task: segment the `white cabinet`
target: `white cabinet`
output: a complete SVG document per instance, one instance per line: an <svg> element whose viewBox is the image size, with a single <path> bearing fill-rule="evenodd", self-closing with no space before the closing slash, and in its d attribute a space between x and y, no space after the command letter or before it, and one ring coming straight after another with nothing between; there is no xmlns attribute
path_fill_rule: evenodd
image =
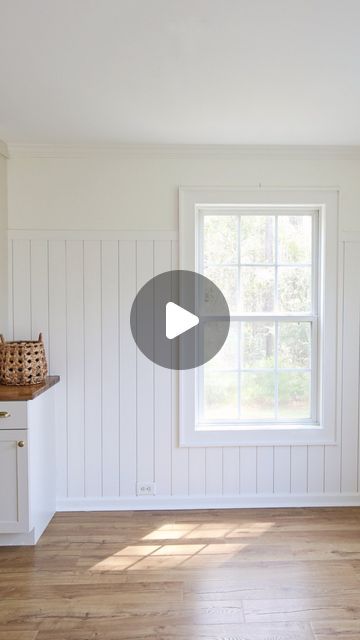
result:
<svg viewBox="0 0 360 640"><path fill-rule="evenodd" d="M0 430L0 533L26 532L29 528L28 472L28 455L27 430Z"/></svg>
<svg viewBox="0 0 360 640"><path fill-rule="evenodd" d="M54 385L59 381L58 377L49 377L46 384L41 387L22 388L0 387L0 545L35 544L54 514L56 497L55 492L55 431L54 427L55 393Z"/></svg>

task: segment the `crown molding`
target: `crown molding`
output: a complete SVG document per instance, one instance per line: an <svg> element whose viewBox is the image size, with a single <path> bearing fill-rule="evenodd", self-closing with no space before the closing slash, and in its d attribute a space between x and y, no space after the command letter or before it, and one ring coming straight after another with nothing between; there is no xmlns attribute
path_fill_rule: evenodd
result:
<svg viewBox="0 0 360 640"><path fill-rule="evenodd" d="M315 154L360 156L360 145L346 146L316 146L294 145L210 145L164 144L117 144L111 145L61 144L30 144L10 143L0 143L0 152L1 154L1 144L3 144L8 158L87 158L95 156L117 156L122 157L141 156L145 157L150 156L170 157L217 156L266 155L272 154L279 155L302 155Z"/></svg>
<svg viewBox="0 0 360 640"><path fill-rule="evenodd" d="M0 141L0 156L7 158L9 157L9 153L8 148L5 142L1 140Z"/></svg>

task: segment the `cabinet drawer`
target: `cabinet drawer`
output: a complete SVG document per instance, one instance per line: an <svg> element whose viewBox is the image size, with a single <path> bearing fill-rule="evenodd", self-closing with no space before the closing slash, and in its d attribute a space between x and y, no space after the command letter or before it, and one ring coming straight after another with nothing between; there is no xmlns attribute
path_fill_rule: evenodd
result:
<svg viewBox="0 0 360 640"><path fill-rule="evenodd" d="M7 429L27 429L27 402L15 402L0 402L0 430Z"/></svg>

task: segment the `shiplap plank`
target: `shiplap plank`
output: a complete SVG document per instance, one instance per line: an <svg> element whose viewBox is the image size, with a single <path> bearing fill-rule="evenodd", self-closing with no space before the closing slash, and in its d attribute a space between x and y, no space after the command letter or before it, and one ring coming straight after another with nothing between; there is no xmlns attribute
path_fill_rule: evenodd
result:
<svg viewBox="0 0 360 640"><path fill-rule="evenodd" d="M189 495L198 496L203 496L206 492L206 479L205 475L206 455L206 450L202 447L194 448L189 449Z"/></svg>
<svg viewBox="0 0 360 640"><path fill-rule="evenodd" d="M137 404L136 392L137 376L137 348L131 333L129 320L132 303L136 295L136 241L119 241L119 345L120 355L119 359L120 371L120 445L120 494L124 496L134 495L136 490L136 479L137 471L136 448L137 436L136 432Z"/></svg>
<svg viewBox="0 0 360 640"><path fill-rule="evenodd" d="M17 240L13 242L13 305L14 327L14 339L17 340L23 339L28 340L32 338L31 315L31 263L30 252L31 246L29 240Z"/></svg>
<svg viewBox="0 0 360 640"><path fill-rule="evenodd" d="M84 279L83 260L83 241L70 240L66 242L67 262L66 272L67 276L67 362L68 378L67 382L68 400L67 408L68 424L68 497L81 497L85 495L85 467L84 463L85 443L84 388L84 296L83 283Z"/></svg>
<svg viewBox="0 0 360 640"><path fill-rule="evenodd" d="M65 241L49 240L49 340L50 348L49 352L50 358L49 363L51 372L60 375L61 382L56 389L56 409L55 414L56 436L57 471L57 496L63 497L68 495L67 471L68 462L67 447L68 428L67 423L67 316L66 312L67 306L66 281L66 250Z"/></svg>
<svg viewBox="0 0 360 640"><path fill-rule="evenodd" d="M186 496L189 492L189 447L179 447L179 376L178 371L172 371L172 410L171 433L172 450L171 479L171 494L175 496Z"/></svg>
<svg viewBox="0 0 360 640"><path fill-rule="evenodd" d="M45 240L31 240L31 249L30 253L31 259L31 266L30 270L31 276L31 324L33 337L37 339L40 333L42 333L47 355L49 355L48 324L48 315L49 307L48 298L49 288L48 275L48 242Z"/></svg>
<svg viewBox="0 0 360 640"><path fill-rule="evenodd" d="M340 493L341 457L341 447L337 445L327 445L324 450L324 463L325 467L324 472L324 493Z"/></svg>
<svg viewBox="0 0 360 640"><path fill-rule="evenodd" d="M101 245L98 241L84 241L84 335L85 365L84 369L85 419L85 495L90 497L102 495L102 416L101 411L102 399L101 395L102 389L101 380L102 374L101 339Z"/></svg>
<svg viewBox="0 0 360 640"><path fill-rule="evenodd" d="M205 469L206 477L205 482L207 495L221 495L223 491L223 470L222 447L210 447L206 449Z"/></svg>
<svg viewBox="0 0 360 640"><path fill-rule="evenodd" d="M308 493L322 493L324 490L324 446L318 445L312 445L308 447Z"/></svg>
<svg viewBox="0 0 360 640"><path fill-rule="evenodd" d="M113 241L102 241L101 260L101 289L102 293L101 316L102 335L101 339L102 357L102 385L101 389L102 401L102 487L104 496L119 496L120 473L119 454L119 324L119 254L118 241Z"/></svg>
<svg viewBox="0 0 360 640"><path fill-rule="evenodd" d="M291 446L291 492L295 494L298 493L302 494L307 493L307 446L302 445L300 446Z"/></svg>
<svg viewBox="0 0 360 640"><path fill-rule="evenodd" d="M155 366L138 348L137 353L137 482L148 482L154 480L154 368ZM153 277L154 259L154 241L139 241L137 244L137 292ZM137 330L138 334L143 331L149 332L149 323L154 322L154 318L150 316L142 317L138 313L137 318Z"/></svg>
<svg viewBox="0 0 360 640"><path fill-rule="evenodd" d="M346 492L356 492L358 488L359 424L359 356L360 297L359 290L360 248L359 243L346 243L344 259L344 304L343 315L344 331L342 369L343 388L342 409L342 446L341 469L341 491Z"/></svg>
<svg viewBox="0 0 360 640"><path fill-rule="evenodd" d="M257 449L257 493L264 494L274 493L274 447L270 446L259 446Z"/></svg>
<svg viewBox="0 0 360 640"><path fill-rule="evenodd" d="M171 485L171 494L177 496L183 496L189 494L189 449L186 447L179 447L179 375L177 371L173 371L172 375L172 461L171 470L172 474ZM171 268L175 270L178 269L179 261L179 249L177 241L173 241L171 251Z"/></svg>
<svg viewBox="0 0 360 640"><path fill-rule="evenodd" d="M275 446L274 449L274 494L286 494L290 493L290 446Z"/></svg>
<svg viewBox="0 0 360 640"><path fill-rule="evenodd" d="M189 495L205 495L206 491L206 449L202 447L194 450L190 447L189 452Z"/></svg>
<svg viewBox="0 0 360 640"><path fill-rule="evenodd" d="M13 241L9 239L8 244L8 333L6 338L11 340L13 339L14 331L13 305L13 245Z"/></svg>
<svg viewBox="0 0 360 640"><path fill-rule="evenodd" d="M154 368L154 457L156 490L158 495L171 495L171 431L172 409L172 381L171 370L157 365ZM154 246L154 276L171 270L171 242L167 241L155 241ZM161 287L161 294L171 300L171 282L165 284L162 280L160 283L155 283L155 287ZM163 309L155 308L155 324L158 322L160 315L164 313ZM171 359L171 345L170 341L166 347L169 351L169 359ZM157 335L155 331L155 340ZM157 345L155 341L155 350ZM163 290L166 285L167 289Z"/></svg>
<svg viewBox="0 0 360 640"><path fill-rule="evenodd" d="M240 451L238 447L223 447L223 495L238 495L240 490L240 477L239 473L240 467Z"/></svg>
<svg viewBox="0 0 360 640"><path fill-rule="evenodd" d="M256 464L256 447L252 446L240 447L240 494L256 494L257 481Z"/></svg>

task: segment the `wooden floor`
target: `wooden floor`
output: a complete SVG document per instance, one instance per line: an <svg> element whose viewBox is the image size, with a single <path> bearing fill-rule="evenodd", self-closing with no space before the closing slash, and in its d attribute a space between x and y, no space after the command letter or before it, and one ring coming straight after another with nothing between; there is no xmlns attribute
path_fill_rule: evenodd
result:
<svg viewBox="0 0 360 640"><path fill-rule="evenodd" d="M227 510L164 512L63 513L57 515L36 547L0 548L0 640L122 640L127 639L166 640L170 639L195 640L326 640L330 638L360 640L360 509Z"/></svg>

